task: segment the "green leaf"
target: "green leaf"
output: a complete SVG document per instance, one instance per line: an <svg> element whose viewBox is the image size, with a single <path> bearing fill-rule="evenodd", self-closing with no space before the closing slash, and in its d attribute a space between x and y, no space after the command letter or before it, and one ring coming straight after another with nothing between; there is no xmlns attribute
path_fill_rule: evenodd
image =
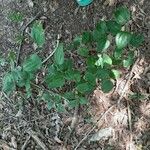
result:
<svg viewBox="0 0 150 150"><path fill-rule="evenodd" d="M8 73L4 76L3 81L3 91L7 93L7 94L11 93L14 89L15 91L15 83L13 77L11 73Z"/></svg>
<svg viewBox="0 0 150 150"><path fill-rule="evenodd" d="M130 52L126 60L123 60L123 66L126 68L128 68L133 64L134 60L134 53Z"/></svg>
<svg viewBox="0 0 150 150"><path fill-rule="evenodd" d="M126 59L128 60L123 60L123 65L125 68L129 68L133 63L133 60L131 59Z"/></svg>
<svg viewBox="0 0 150 150"><path fill-rule="evenodd" d="M107 50L110 45L110 41L108 40L106 40L106 42L102 50L104 52Z"/></svg>
<svg viewBox="0 0 150 150"><path fill-rule="evenodd" d="M38 22L38 21L34 23L32 28L31 29L31 36L36 44L38 45L36 46L42 47L45 42L45 35L44 30L42 26L41 22Z"/></svg>
<svg viewBox="0 0 150 150"><path fill-rule="evenodd" d="M1 66L4 67L7 63L5 59L0 57L0 68Z"/></svg>
<svg viewBox="0 0 150 150"><path fill-rule="evenodd" d="M78 99L77 101L76 99L74 100L69 101L69 105L72 109L73 108L79 105Z"/></svg>
<svg viewBox="0 0 150 150"><path fill-rule="evenodd" d="M79 103L82 105L86 105L88 102L88 100L84 97L79 97Z"/></svg>
<svg viewBox="0 0 150 150"><path fill-rule="evenodd" d="M114 66L119 66L117 67L122 66L122 59L120 58L114 58L117 56L113 57L112 56L112 61Z"/></svg>
<svg viewBox="0 0 150 150"><path fill-rule="evenodd" d="M120 6L122 7L117 8L114 14L116 22L122 25L123 25L129 21L130 19L130 13L128 9L124 6Z"/></svg>
<svg viewBox="0 0 150 150"><path fill-rule="evenodd" d="M56 110L59 112L64 112L65 110L64 106L60 103L58 104L56 104Z"/></svg>
<svg viewBox="0 0 150 150"><path fill-rule="evenodd" d="M94 86L86 82L85 83L81 83L77 85L77 90L81 93L88 93L93 91L94 90Z"/></svg>
<svg viewBox="0 0 150 150"><path fill-rule="evenodd" d="M34 54L30 56L23 64L23 70L27 72L32 73L36 71L41 68L42 64L41 58L36 54Z"/></svg>
<svg viewBox="0 0 150 150"><path fill-rule="evenodd" d="M100 68L97 70L97 74L96 75L98 79L109 79L110 78L109 74L110 74L109 70L103 68Z"/></svg>
<svg viewBox="0 0 150 150"><path fill-rule="evenodd" d="M96 31L97 29L100 33L101 34L106 34L107 30L107 26L105 21L99 21L101 22L97 23L96 27Z"/></svg>
<svg viewBox="0 0 150 150"><path fill-rule="evenodd" d="M111 71L113 78L117 79L120 78L120 72L118 70L112 69Z"/></svg>
<svg viewBox="0 0 150 150"><path fill-rule="evenodd" d="M105 63L111 65L112 65L112 59L110 58L111 57L106 54L103 54L103 63Z"/></svg>
<svg viewBox="0 0 150 150"><path fill-rule="evenodd" d="M127 32L122 32L124 31L120 32L117 34L115 39L116 43L118 49L122 49L126 47L129 43L131 39L131 34Z"/></svg>
<svg viewBox="0 0 150 150"><path fill-rule="evenodd" d="M75 99L75 94L71 91L69 92L65 92L63 96L64 97L69 100L71 100Z"/></svg>
<svg viewBox="0 0 150 150"><path fill-rule="evenodd" d="M81 78L80 72L76 70L68 70L65 75L65 79L69 80L73 80L77 82L79 82Z"/></svg>
<svg viewBox="0 0 150 150"><path fill-rule="evenodd" d="M47 105L48 110L52 110L50 109L54 108L54 104L53 101L49 101L48 100Z"/></svg>
<svg viewBox="0 0 150 150"><path fill-rule="evenodd" d="M83 32L82 37L82 42L85 43L83 44L90 43L92 39L92 36L90 32Z"/></svg>
<svg viewBox="0 0 150 150"><path fill-rule="evenodd" d="M64 63L61 65L54 64L56 65L54 65L57 71L64 73L69 70L73 68L73 63L71 59L64 59Z"/></svg>
<svg viewBox="0 0 150 150"><path fill-rule="evenodd" d="M97 57L95 56L91 56L93 57L89 56L86 60L86 63L88 67L93 67L94 66L97 59Z"/></svg>
<svg viewBox="0 0 150 150"><path fill-rule="evenodd" d="M49 75L53 75L56 74L57 70L54 64L53 64L49 66L48 67L48 71Z"/></svg>
<svg viewBox="0 0 150 150"><path fill-rule="evenodd" d="M123 49L120 49L116 48L114 54L114 56L116 60L120 59L121 56L123 52Z"/></svg>
<svg viewBox="0 0 150 150"><path fill-rule="evenodd" d="M46 83L47 83L49 88L57 88L61 87L65 84L65 80L63 75L59 74L55 74L57 75L49 76L46 78Z"/></svg>
<svg viewBox="0 0 150 150"><path fill-rule="evenodd" d="M135 47L139 47L142 43L144 40L144 36L140 34L133 33L131 36L131 39L130 44Z"/></svg>
<svg viewBox="0 0 150 150"><path fill-rule="evenodd" d="M113 88L113 84L111 80L102 80L101 85L102 90L105 94L106 93L110 92Z"/></svg>
<svg viewBox="0 0 150 150"><path fill-rule="evenodd" d="M93 73L87 72L86 72L84 76L84 79L91 84L94 85L96 84L96 80L95 82L96 78L95 75Z"/></svg>
<svg viewBox="0 0 150 150"><path fill-rule="evenodd" d="M22 70L21 69L23 68L20 67L16 67L18 68L14 68L11 72L12 77L15 82L16 82L20 79L18 78L21 78L21 74Z"/></svg>
<svg viewBox="0 0 150 150"><path fill-rule="evenodd" d="M84 47L80 47L79 49L78 47L77 53L82 56L84 57L88 56L89 52L88 48Z"/></svg>
<svg viewBox="0 0 150 150"><path fill-rule="evenodd" d="M100 31L97 30L96 29L92 32L92 37L94 41L100 41L104 37L104 35L101 34ZM105 35L105 36L107 36Z"/></svg>
<svg viewBox="0 0 150 150"><path fill-rule="evenodd" d="M118 34L117 33L121 31L121 25L116 22L112 20L108 21L107 20L107 25L108 31L114 35Z"/></svg>
<svg viewBox="0 0 150 150"><path fill-rule="evenodd" d="M106 37L105 36L103 37L99 40L97 42L97 46L96 50L99 52L101 52L103 50L107 49L109 47L109 43Z"/></svg>
<svg viewBox="0 0 150 150"><path fill-rule="evenodd" d="M76 39L73 40L73 49L75 50L81 45L82 41L82 36L78 36L74 38Z"/></svg>
<svg viewBox="0 0 150 150"><path fill-rule="evenodd" d="M28 84L28 83L32 78L33 80L33 75L25 71L21 71L17 73L19 74L18 75L17 86L22 87L23 87Z"/></svg>
<svg viewBox="0 0 150 150"><path fill-rule="evenodd" d="M27 98L31 97L32 94L31 89L30 80L27 80L25 83L26 94Z"/></svg>
<svg viewBox="0 0 150 150"><path fill-rule="evenodd" d="M15 12L11 12L8 17L10 20L17 23L23 21L23 14L19 13L21 12L13 11Z"/></svg>
<svg viewBox="0 0 150 150"><path fill-rule="evenodd" d="M63 45L64 44L60 43L57 48L54 54L54 60L57 65L62 65L64 62L64 56Z"/></svg>
<svg viewBox="0 0 150 150"><path fill-rule="evenodd" d="M141 93L137 92L139 93L134 93L131 95L129 95L129 98L132 100L143 100L147 98L147 96L142 94L143 93Z"/></svg>
<svg viewBox="0 0 150 150"><path fill-rule="evenodd" d="M98 57L99 57L97 61L95 63L96 66L101 66L103 69L104 64L102 56L99 54Z"/></svg>

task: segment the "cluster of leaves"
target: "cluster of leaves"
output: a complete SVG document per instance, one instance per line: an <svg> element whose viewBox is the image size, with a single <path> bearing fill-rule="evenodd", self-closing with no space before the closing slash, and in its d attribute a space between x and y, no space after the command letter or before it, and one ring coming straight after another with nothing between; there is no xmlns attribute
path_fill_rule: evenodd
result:
<svg viewBox="0 0 150 150"><path fill-rule="evenodd" d="M23 15L18 11L15 11L11 12L8 16L8 18L12 21L16 23L23 21Z"/></svg>
<svg viewBox="0 0 150 150"><path fill-rule="evenodd" d="M123 6L116 9L113 19L108 21L103 20L97 23L96 27L93 31L89 31L83 32L82 36L76 37L70 45L65 47L63 43L60 43L55 51L52 63L48 65L48 72L44 80L44 82L50 90L56 89L61 93L57 94L53 94L48 92L42 94L42 98L46 101L49 109L54 108L60 111L64 110L62 103L62 99L67 101L70 107L74 107L80 104L87 104L88 100L87 99L88 95L97 87L101 88L102 91L106 93L111 91L113 88L115 79L120 77L119 67L130 67L134 61L134 49L139 46L144 40L142 35L134 33L128 31L124 31L125 25L129 21L131 16L129 10ZM31 85L31 81L34 81L36 73L42 66L42 59L36 54L32 54L28 59L23 62L22 67L12 67L11 72L7 73L4 78L3 83L3 90L8 93L16 89L16 87L22 88L25 87L28 97L30 97L32 93ZM35 22L32 27L31 32L31 36L34 41L38 47L42 47L45 42L45 36L44 31L40 22ZM78 60L74 60L70 58L66 57L68 53L73 53L79 57L82 63L84 61L83 67L74 67Z"/></svg>

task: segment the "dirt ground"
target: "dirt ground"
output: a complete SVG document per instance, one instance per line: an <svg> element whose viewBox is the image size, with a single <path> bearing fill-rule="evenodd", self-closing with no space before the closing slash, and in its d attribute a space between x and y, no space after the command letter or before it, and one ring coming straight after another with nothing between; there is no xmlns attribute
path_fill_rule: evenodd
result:
<svg viewBox="0 0 150 150"><path fill-rule="evenodd" d="M118 5L125 4L131 11L133 16L130 25L131 30L144 34L145 40L144 44L139 49L141 55L140 59L135 65L133 71L132 80L128 83L125 96L121 101L120 111L115 105L117 100L126 81L126 76L131 73L129 69L118 81L115 88L115 92L105 94L98 90L94 91L91 97L89 107L83 107L79 108L78 119L73 133L69 135L72 119L73 121L74 109L70 112L60 113L48 110L45 103L41 101L39 102L32 99L28 101L22 98L18 93L14 93L10 98L1 90L0 95L0 149L5 150L71 150L75 149L84 150L150 150L150 48L150 0L96 0L90 5L86 7L79 7L75 1L76 0L0 0L0 56L5 58L10 51L14 51L16 54L20 43L17 43L17 36L21 34L22 29L38 12L42 12L39 18L43 23L46 35L46 43L44 46L44 50L41 54L44 58L52 51L56 43L57 35L61 33L61 38L62 42L69 43L76 36L89 29L93 29L96 23L103 18L108 19L112 18L112 13ZM34 51L35 47L30 42L25 40L21 52L21 60ZM96 142L90 141L95 133L107 131L113 133L110 138L102 138ZM23 20L18 23L14 23L9 19L9 15L15 11L19 11L23 16ZM137 98L131 100L128 96L134 93L141 93L145 96L142 100ZM0 90L2 85L2 78L7 67L0 67ZM27 38L30 29L27 27L26 36Z"/></svg>

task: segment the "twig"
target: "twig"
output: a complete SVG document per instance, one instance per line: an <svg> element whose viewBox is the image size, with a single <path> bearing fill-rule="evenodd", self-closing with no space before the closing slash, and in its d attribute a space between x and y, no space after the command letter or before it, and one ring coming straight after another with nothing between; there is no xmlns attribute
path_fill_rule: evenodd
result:
<svg viewBox="0 0 150 150"><path fill-rule="evenodd" d="M53 55L57 49L59 45L60 34L59 33L57 37L56 46L54 50L53 50L45 60L43 60L42 64L45 64Z"/></svg>
<svg viewBox="0 0 150 150"><path fill-rule="evenodd" d="M74 150L78 150L77 149L82 143L86 138L87 140L88 135L95 129L99 121L103 119L108 112L115 106L113 105L109 108L108 108L107 112L106 110L104 114L100 116L100 117L96 123L90 131L86 132L84 138L82 139L81 140L75 148Z"/></svg>
<svg viewBox="0 0 150 150"><path fill-rule="evenodd" d="M132 142L133 138L132 131L132 127L131 114L129 103L128 99L127 101L127 105L128 115L128 120L130 133L130 142Z"/></svg>
<svg viewBox="0 0 150 150"><path fill-rule="evenodd" d="M36 85L38 84L31 83L31 85L35 86L35 87L44 91L46 91L52 95L56 96L54 95L56 95L60 97L64 100L68 102L69 100L64 97L61 95L57 93L54 93L54 92L47 89L41 86Z"/></svg>
<svg viewBox="0 0 150 150"><path fill-rule="evenodd" d="M119 98L117 104L119 109L120 107L120 103L126 92L127 87L132 77L134 70L136 66L139 61L139 59L138 57L134 64L129 74L129 75L128 79L127 79L122 91L122 92Z"/></svg>
<svg viewBox="0 0 150 150"><path fill-rule="evenodd" d="M26 147L31 136L28 136L28 137L21 148L21 150L25 150Z"/></svg>
<svg viewBox="0 0 150 150"><path fill-rule="evenodd" d="M18 65L20 57L20 55L22 48L24 40L24 36L26 28L33 22L41 15L41 12L38 12L36 16L27 23L24 27L21 34L21 38L22 38L19 46L17 55L16 66Z"/></svg>
<svg viewBox="0 0 150 150"><path fill-rule="evenodd" d="M75 126L77 122L78 118L78 114L79 106L76 106L72 120L71 124L71 128L70 132L66 135L65 139L66 139L64 143L64 147L66 147L67 143L73 132L75 128Z"/></svg>
<svg viewBox="0 0 150 150"><path fill-rule="evenodd" d="M30 130L31 131L27 131L27 132L35 141L43 150L48 150L48 148L46 146L39 138L35 133L34 131Z"/></svg>

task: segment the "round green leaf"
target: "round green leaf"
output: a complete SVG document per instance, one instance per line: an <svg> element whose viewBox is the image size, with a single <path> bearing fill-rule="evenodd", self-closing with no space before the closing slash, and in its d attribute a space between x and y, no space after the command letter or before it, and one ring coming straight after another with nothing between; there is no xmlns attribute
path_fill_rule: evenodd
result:
<svg viewBox="0 0 150 150"><path fill-rule="evenodd" d="M98 79L109 79L110 78L109 74L110 74L109 70L102 68L101 68L97 70L97 74L96 75Z"/></svg>
<svg viewBox="0 0 150 150"><path fill-rule="evenodd" d="M127 59L123 60L123 66L126 68L128 68L133 64L134 60L134 52L130 52L127 57Z"/></svg>
<svg viewBox="0 0 150 150"><path fill-rule="evenodd" d="M101 85L102 90L104 93L108 93L109 92L113 89L113 85L112 81L108 80L102 80Z"/></svg>
<svg viewBox="0 0 150 150"><path fill-rule="evenodd" d="M127 32L122 32L124 31L120 32L117 34L115 39L118 50L119 49L125 48L129 43L131 39L131 34Z"/></svg>
<svg viewBox="0 0 150 150"><path fill-rule="evenodd" d="M105 36L103 37L97 41L97 49L95 49L99 52L103 51L101 50L106 50L109 46L110 43L109 42Z"/></svg>
<svg viewBox="0 0 150 150"><path fill-rule="evenodd" d="M108 31L114 35L121 31L121 25L116 22L112 20L108 21L107 20L107 25Z"/></svg>
<svg viewBox="0 0 150 150"><path fill-rule="evenodd" d="M123 25L130 20L130 13L128 9L124 6L122 6L118 8L117 9L114 14L115 16L115 18L116 22L122 25Z"/></svg>
<svg viewBox="0 0 150 150"><path fill-rule="evenodd" d="M90 32L83 32L82 37L82 42L85 43L83 44L90 43L92 39L92 36Z"/></svg>
<svg viewBox="0 0 150 150"><path fill-rule="evenodd" d="M96 78L94 74L89 72L86 72L84 78L86 81L93 85L95 85L96 81L95 83Z"/></svg>
<svg viewBox="0 0 150 150"><path fill-rule="evenodd" d="M99 21L101 22L97 23L96 28L100 33L101 34L106 34L107 30L106 22L104 21Z"/></svg>
<svg viewBox="0 0 150 150"><path fill-rule="evenodd" d="M130 44L135 47L139 47L142 43L144 40L144 39L143 35L134 33L133 35L132 33Z"/></svg>

